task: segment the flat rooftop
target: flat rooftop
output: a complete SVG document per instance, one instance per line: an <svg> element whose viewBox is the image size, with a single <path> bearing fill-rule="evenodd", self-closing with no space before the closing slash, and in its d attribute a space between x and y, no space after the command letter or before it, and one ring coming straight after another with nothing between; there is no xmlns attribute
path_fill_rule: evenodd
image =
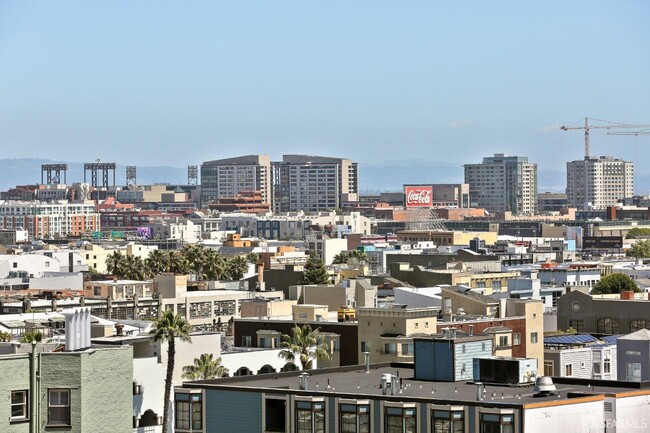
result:
<svg viewBox="0 0 650 433"><path fill-rule="evenodd" d="M224 389L242 391L319 396L325 396L358 399L376 399L420 401L441 404L478 404L482 406L519 407L530 404L544 403L552 405L571 398L608 394L615 394L638 391L642 387L650 396L650 383L628 383L613 381L593 381L589 385L587 381L554 379L557 391L553 395L542 397L534 396L534 388L532 384L523 386L495 385L485 384L485 398L481 401L477 401L477 385L472 382L438 382L415 380L413 364L395 363L371 364L370 373L365 373L364 366L355 366L309 370L308 390L299 390L299 372L261 374L252 376L235 377L183 383L184 387ZM402 381L402 388L394 395L382 395L380 380L384 374L399 375Z"/></svg>

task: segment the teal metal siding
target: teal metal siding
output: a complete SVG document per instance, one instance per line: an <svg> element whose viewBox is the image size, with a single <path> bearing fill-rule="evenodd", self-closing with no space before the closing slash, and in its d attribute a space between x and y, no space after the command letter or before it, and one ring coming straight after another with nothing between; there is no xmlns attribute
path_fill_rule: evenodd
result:
<svg viewBox="0 0 650 433"><path fill-rule="evenodd" d="M254 433L263 431L262 408L262 395L258 393L248 392L213 390L207 390L206 395L206 433L226 433L239 432Z"/></svg>
<svg viewBox="0 0 650 433"><path fill-rule="evenodd" d="M453 354L453 344L448 341L436 341L434 344L434 380L445 381L454 381L453 361L454 363Z"/></svg>
<svg viewBox="0 0 650 433"><path fill-rule="evenodd" d="M434 380L434 352L433 343L426 341L416 341L414 348L414 370L416 380Z"/></svg>
<svg viewBox="0 0 650 433"><path fill-rule="evenodd" d="M374 404L374 409L373 407L374 413L374 432L377 433L381 433L381 418L383 414L381 412L381 404L380 400L376 400L372 403Z"/></svg>

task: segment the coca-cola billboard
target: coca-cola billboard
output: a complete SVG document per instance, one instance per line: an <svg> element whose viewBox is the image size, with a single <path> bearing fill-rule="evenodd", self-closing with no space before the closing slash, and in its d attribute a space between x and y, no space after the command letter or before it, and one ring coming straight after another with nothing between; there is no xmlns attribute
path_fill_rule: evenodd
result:
<svg viewBox="0 0 650 433"><path fill-rule="evenodd" d="M404 191L405 197L405 205L407 208L420 207L432 207L433 199L433 188L430 186L418 186L416 187L405 187Z"/></svg>

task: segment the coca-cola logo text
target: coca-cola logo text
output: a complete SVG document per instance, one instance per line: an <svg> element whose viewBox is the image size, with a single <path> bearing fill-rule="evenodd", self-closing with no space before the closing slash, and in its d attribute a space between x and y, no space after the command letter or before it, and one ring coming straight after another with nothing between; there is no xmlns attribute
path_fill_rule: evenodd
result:
<svg viewBox="0 0 650 433"><path fill-rule="evenodd" d="M414 188L412 189L406 189L406 206L430 206L432 203L432 189Z"/></svg>

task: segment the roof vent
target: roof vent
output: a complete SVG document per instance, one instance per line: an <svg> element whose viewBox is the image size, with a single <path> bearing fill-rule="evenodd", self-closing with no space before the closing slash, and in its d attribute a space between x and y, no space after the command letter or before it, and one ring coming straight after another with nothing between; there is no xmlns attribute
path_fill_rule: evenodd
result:
<svg viewBox="0 0 650 433"><path fill-rule="evenodd" d="M547 376L541 376L537 378L534 389L534 395L540 397L547 396L551 395L555 393L556 389L551 377Z"/></svg>

